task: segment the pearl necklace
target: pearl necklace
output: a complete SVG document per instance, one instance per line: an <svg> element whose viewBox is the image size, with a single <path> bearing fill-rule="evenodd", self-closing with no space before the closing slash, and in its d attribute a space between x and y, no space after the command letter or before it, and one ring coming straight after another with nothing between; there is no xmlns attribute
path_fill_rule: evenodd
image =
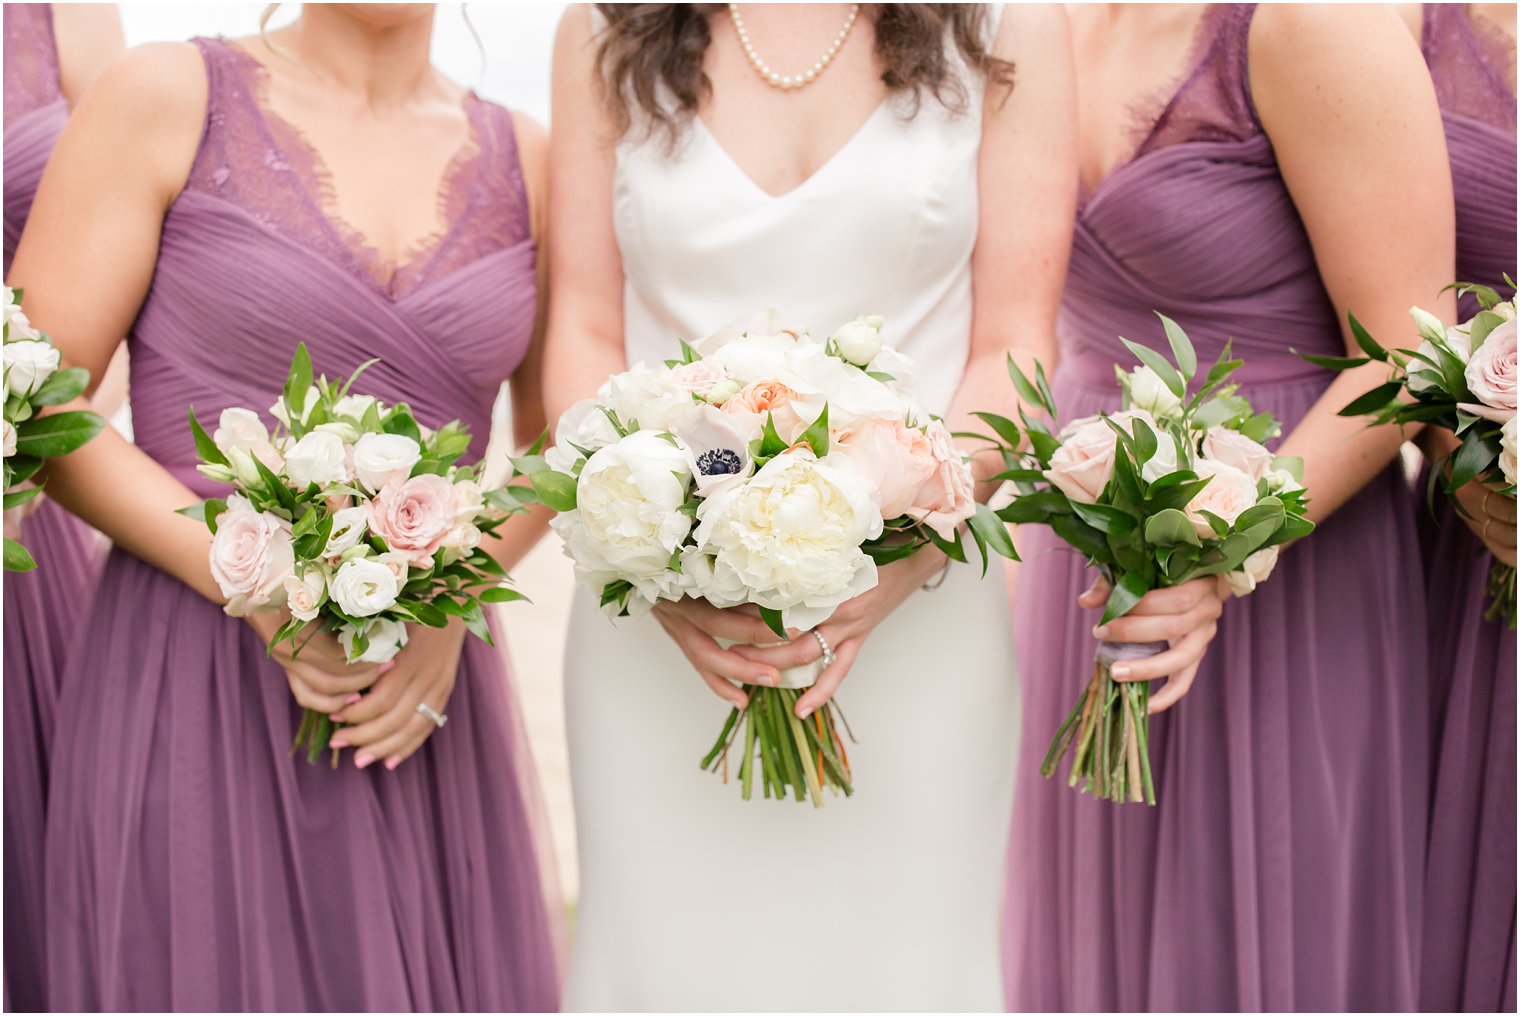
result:
<svg viewBox="0 0 1520 1016"><path fill-rule="evenodd" d="M738 3L730 2L728 6L740 43L749 61L760 77L774 87L785 90L799 89L813 82L830 63L844 43L858 15L861 4L853 3L842 27L820 58L804 72L794 76L782 75L770 68L755 50L741 16Z"/></svg>

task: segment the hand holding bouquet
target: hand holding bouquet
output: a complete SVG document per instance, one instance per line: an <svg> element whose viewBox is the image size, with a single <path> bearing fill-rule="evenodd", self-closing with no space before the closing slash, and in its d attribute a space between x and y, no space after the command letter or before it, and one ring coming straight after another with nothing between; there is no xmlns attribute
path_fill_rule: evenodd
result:
<svg viewBox="0 0 1520 1016"><path fill-rule="evenodd" d="M558 423L554 448L546 456L516 461L546 504L562 513L551 524L562 537L580 582L596 592L604 609L615 616L644 614L658 601L701 598L720 608L753 605L780 641L824 622L839 605L877 585L877 565L899 560L931 544L964 561L963 522L982 553L1014 553L1005 525L973 499L973 474L947 428L911 401L912 363L882 342L880 317L857 317L824 343L766 317L747 327L735 325L688 346L658 369L641 364L606 381L596 396L572 407ZM824 788L850 794L851 776L834 702L804 720L795 715L799 690L817 680L817 665L783 672L783 687L752 690L747 709L732 711L703 768L727 767L728 751L742 735L744 745L738 768L744 798L750 798L757 776L765 796L807 798L820 807Z"/></svg>
<svg viewBox="0 0 1520 1016"><path fill-rule="evenodd" d="M43 493L40 485L27 483L41 467L44 459L66 455L84 445L102 430L106 423L98 414L87 411L67 411L38 417L38 408L59 405L81 396L87 386L90 374L82 368L60 369L61 356L48 337L31 325L20 305L23 292L6 287L3 296L3 366L5 397L3 420L4 508L8 513ZM4 570L25 571L37 567L33 558L19 542L8 537L4 539Z"/></svg>
<svg viewBox="0 0 1520 1016"><path fill-rule="evenodd" d="M1461 440L1455 453L1432 466L1428 496L1432 498L1444 475L1444 491L1465 514L1455 492L1477 479L1498 495L1512 499L1516 496L1516 305L1484 285L1458 284L1458 291L1475 293L1483 309L1471 320L1448 330L1435 316L1415 307L1410 312L1422 342L1416 349L1385 349L1350 315L1350 327L1365 357L1304 356L1308 361L1337 370L1351 369L1375 361L1392 365L1392 379L1359 397L1340 411L1343 416L1368 415L1374 424L1424 423L1448 430ZM1515 628L1515 568L1495 560L1490 573L1488 619L1502 619L1511 629Z"/></svg>
<svg viewBox="0 0 1520 1016"><path fill-rule="evenodd" d="M1226 351L1191 392L1198 361L1190 341L1177 323L1161 316L1176 364L1148 347L1122 339L1142 364L1129 373L1115 367L1124 395L1121 412L1073 421L1057 434L1026 411L1022 416L1030 450L1004 447L1013 499L997 514L1008 522L1045 524L1098 568L1112 588L1101 623L1126 615L1150 590L1178 585L1198 577L1224 575L1235 595L1246 595L1273 572L1280 545L1308 534L1314 526L1303 515L1308 496L1301 484L1301 462L1276 456L1262 444L1277 433L1278 425L1269 414L1257 413L1227 380L1241 364ZM1156 803L1148 753L1149 683L1114 681L1112 664L1166 651L1165 642L1142 646L1100 643L1092 678L1055 736L1040 771L1049 778L1064 755L1074 753L1069 785L1110 801ZM1056 406L1041 368L1032 383L1010 360L1010 372L1023 402L1057 419Z"/></svg>
<svg viewBox="0 0 1520 1016"><path fill-rule="evenodd" d="M211 568L232 616L285 609L290 615L274 634L271 647L285 641L298 649L310 624L335 633L349 662L385 663L406 645L408 622L439 628L460 617L474 635L492 642L483 605L523 598L505 585L505 571L479 544L525 502L513 487L484 492L479 485L480 467L456 465L471 443L468 431L456 421L432 431L418 423L409 407L350 392L366 364L348 380L314 378L305 345L297 350L283 394L269 412L278 422L272 434L255 411L226 408L214 433L208 435L191 409L189 418L204 476L233 486L235 493L183 510L204 520L213 533ZM325 750L334 728L326 715L307 710L292 749L305 745L311 762Z"/></svg>

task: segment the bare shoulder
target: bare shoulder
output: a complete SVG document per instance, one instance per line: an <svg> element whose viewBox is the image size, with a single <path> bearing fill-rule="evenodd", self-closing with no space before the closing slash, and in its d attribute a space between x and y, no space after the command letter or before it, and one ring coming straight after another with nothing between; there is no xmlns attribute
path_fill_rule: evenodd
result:
<svg viewBox="0 0 1520 1016"><path fill-rule="evenodd" d="M539 120L519 110L509 110L519 153L526 167L528 163L541 161L547 156L549 132Z"/></svg>
<svg viewBox="0 0 1520 1016"><path fill-rule="evenodd" d="M71 105L76 105L107 64L125 49L124 34L119 14L114 4L54 4L53 9L54 34L58 55L62 91Z"/></svg>
<svg viewBox="0 0 1520 1016"><path fill-rule="evenodd" d="M593 13L591 4L570 4L561 17L556 31L555 48L555 63L559 63L572 58L588 59L591 46L595 35Z"/></svg>
<svg viewBox="0 0 1520 1016"><path fill-rule="evenodd" d="M1070 33L1068 16L1063 5L1042 3L1008 3L1004 5L994 44L994 54L1006 59L1021 54L1027 56L1043 52L1054 52L1047 47L1068 45Z"/></svg>

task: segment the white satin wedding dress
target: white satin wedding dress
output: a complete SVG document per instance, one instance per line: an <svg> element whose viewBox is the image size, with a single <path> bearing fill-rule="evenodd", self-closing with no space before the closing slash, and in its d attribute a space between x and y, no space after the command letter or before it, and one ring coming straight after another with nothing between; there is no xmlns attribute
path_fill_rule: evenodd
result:
<svg viewBox="0 0 1520 1016"><path fill-rule="evenodd" d="M698 767L730 708L711 693L654 619L608 621L585 591L575 598L567 651L567 712L581 864L581 893L566 1002L569 1010L762 1011L1002 1010L998 920L1019 726L1015 662L1002 575L996 564L984 581L976 567L957 566L938 590L917 592L871 635L838 696L860 744L850 746L855 796L829 798L821 811L795 801L741 800L739 788ZM626 275L625 306L627 362L656 364L677 353L677 339L701 337L740 314L771 307L820 338L859 313L884 314L890 341L918 362L920 402L937 414L946 411L965 371L972 314L970 257L976 238L979 105L956 117L927 95L911 120L890 100L814 176L781 197L762 192L696 119L673 157L656 142L624 144L617 159L614 221Z"/></svg>

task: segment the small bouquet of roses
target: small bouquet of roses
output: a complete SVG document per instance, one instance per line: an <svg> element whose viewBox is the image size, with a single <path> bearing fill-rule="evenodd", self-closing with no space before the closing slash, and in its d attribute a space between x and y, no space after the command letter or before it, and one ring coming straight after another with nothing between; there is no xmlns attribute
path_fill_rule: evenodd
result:
<svg viewBox="0 0 1520 1016"><path fill-rule="evenodd" d="M1227 380L1243 361L1230 359L1228 346L1195 389L1196 356L1189 339L1176 323L1160 314L1176 363L1144 345L1121 339L1142 363L1129 373L1115 366L1123 396L1122 411L1074 421L1055 434L1039 418L1022 413L1030 451L1004 447L1011 501L997 512L1007 522L1045 524L1087 558L1112 586L1102 624L1123 616L1149 591L1210 575L1224 575L1235 595L1246 595L1273 572L1281 544L1309 534L1301 461L1273 455L1262 443L1278 433L1278 423L1267 413L1257 413ZM1091 679L1055 735L1040 770L1048 778L1069 751L1074 755L1068 784L1110 801L1155 803L1148 750L1148 682L1114 682L1110 667L1119 660L1143 658L1166 650L1166 642L1143 645L1100 643ZM1010 372L1022 401L1057 419L1053 397L1041 367L1032 383L1010 360Z"/></svg>
<svg viewBox="0 0 1520 1016"><path fill-rule="evenodd" d="M1445 478L1444 490L1449 497L1475 478L1490 486L1498 496L1516 497L1516 305L1484 285L1457 284L1458 292L1475 294L1483 309L1469 321L1448 330L1434 315L1415 307L1410 312L1422 342L1416 349L1389 349L1378 343L1352 315L1348 322L1366 357L1304 356L1306 360L1336 370L1351 369L1376 360L1394 368L1391 379L1351 402L1339 415L1368 415L1374 424L1424 423L1452 431L1461 441L1457 451L1432 467L1427 495L1433 501L1437 485ZM1515 626L1516 569L1495 560L1490 572L1488 620L1502 619L1512 630ZM1464 510L1453 496L1458 512Z"/></svg>
<svg viewBox="0 0 1520 1016"><path fill-rule="evenodd" d="M204 520L214 535L209 563L232 616L287 608L291 617L274 634L271 646L288 641L298 650L309 624L335 633L350 662L386 663L406 645L408 621L439 628L460 617L476 637L492 642L483 605L524 598L506 585L504 569L478 544L527 501L520 487L483 491L479 483L481 467L456 465L471 443L467 429L455 421L433 431L419 424L407 404L388 405L350 390L368 363L347 380L314 379L305 345L297 349L282 396L269 411L278 424L271 433L257 413L243 407L223 410L217 429L209 436L190 409L189 420L204 476L234 486L230 497L209 499L181 512ZM291 752L304 745L313 763L326 748L334 729L328 716L307 709Z"/></svg>
<svg viewBox="0 0 1520 1016"><path fill-rule="evenodd" d="M79 367L60 370L60 354L47 335L33 327L21 307L22 291L3 287L3 366L5 397L3 418L4 510L15 509L43 493L40 485L26 483L40 470L44 459L66 455L93 439L106 424L98 414L87 411L72 411L36 416L38 408L63 404L81 395L87 387L90 373ZM27 571L37 567L33 558L17 540L4 538L4 570Z"/></svg>
<svg viewBox="0 0 1520 1016"><path fill-rule="evenodd" d="M680 356L657 368L641 364L606 381L596 396L571 407L557 425L555 445L546 456L514 462L557 515L554 522L581 583L596 592L604 609L614 616L641 615L659 601L702 597L720 608L753 604L780 640L789 628L810 631L845 601L876 586L878 564L898 560L932 544L964 562L963 522L982 553L1014 554L1006 527L973 497L973 474L946 427L912 402L913 364L883 342L881 317L857 317L822 343L765 315L747 327L736 324L693 344L680 343ZM833 702L804 722L794 712L801 690L815 682L822 666L786 670L780 688L753 688L747 710L731 712L702 768L727 771L728 750L743 736L738 772L744 798L750 798L757 775L765 796L806 798L821 807L823 790L852 793L849 764Z"/></svg>

